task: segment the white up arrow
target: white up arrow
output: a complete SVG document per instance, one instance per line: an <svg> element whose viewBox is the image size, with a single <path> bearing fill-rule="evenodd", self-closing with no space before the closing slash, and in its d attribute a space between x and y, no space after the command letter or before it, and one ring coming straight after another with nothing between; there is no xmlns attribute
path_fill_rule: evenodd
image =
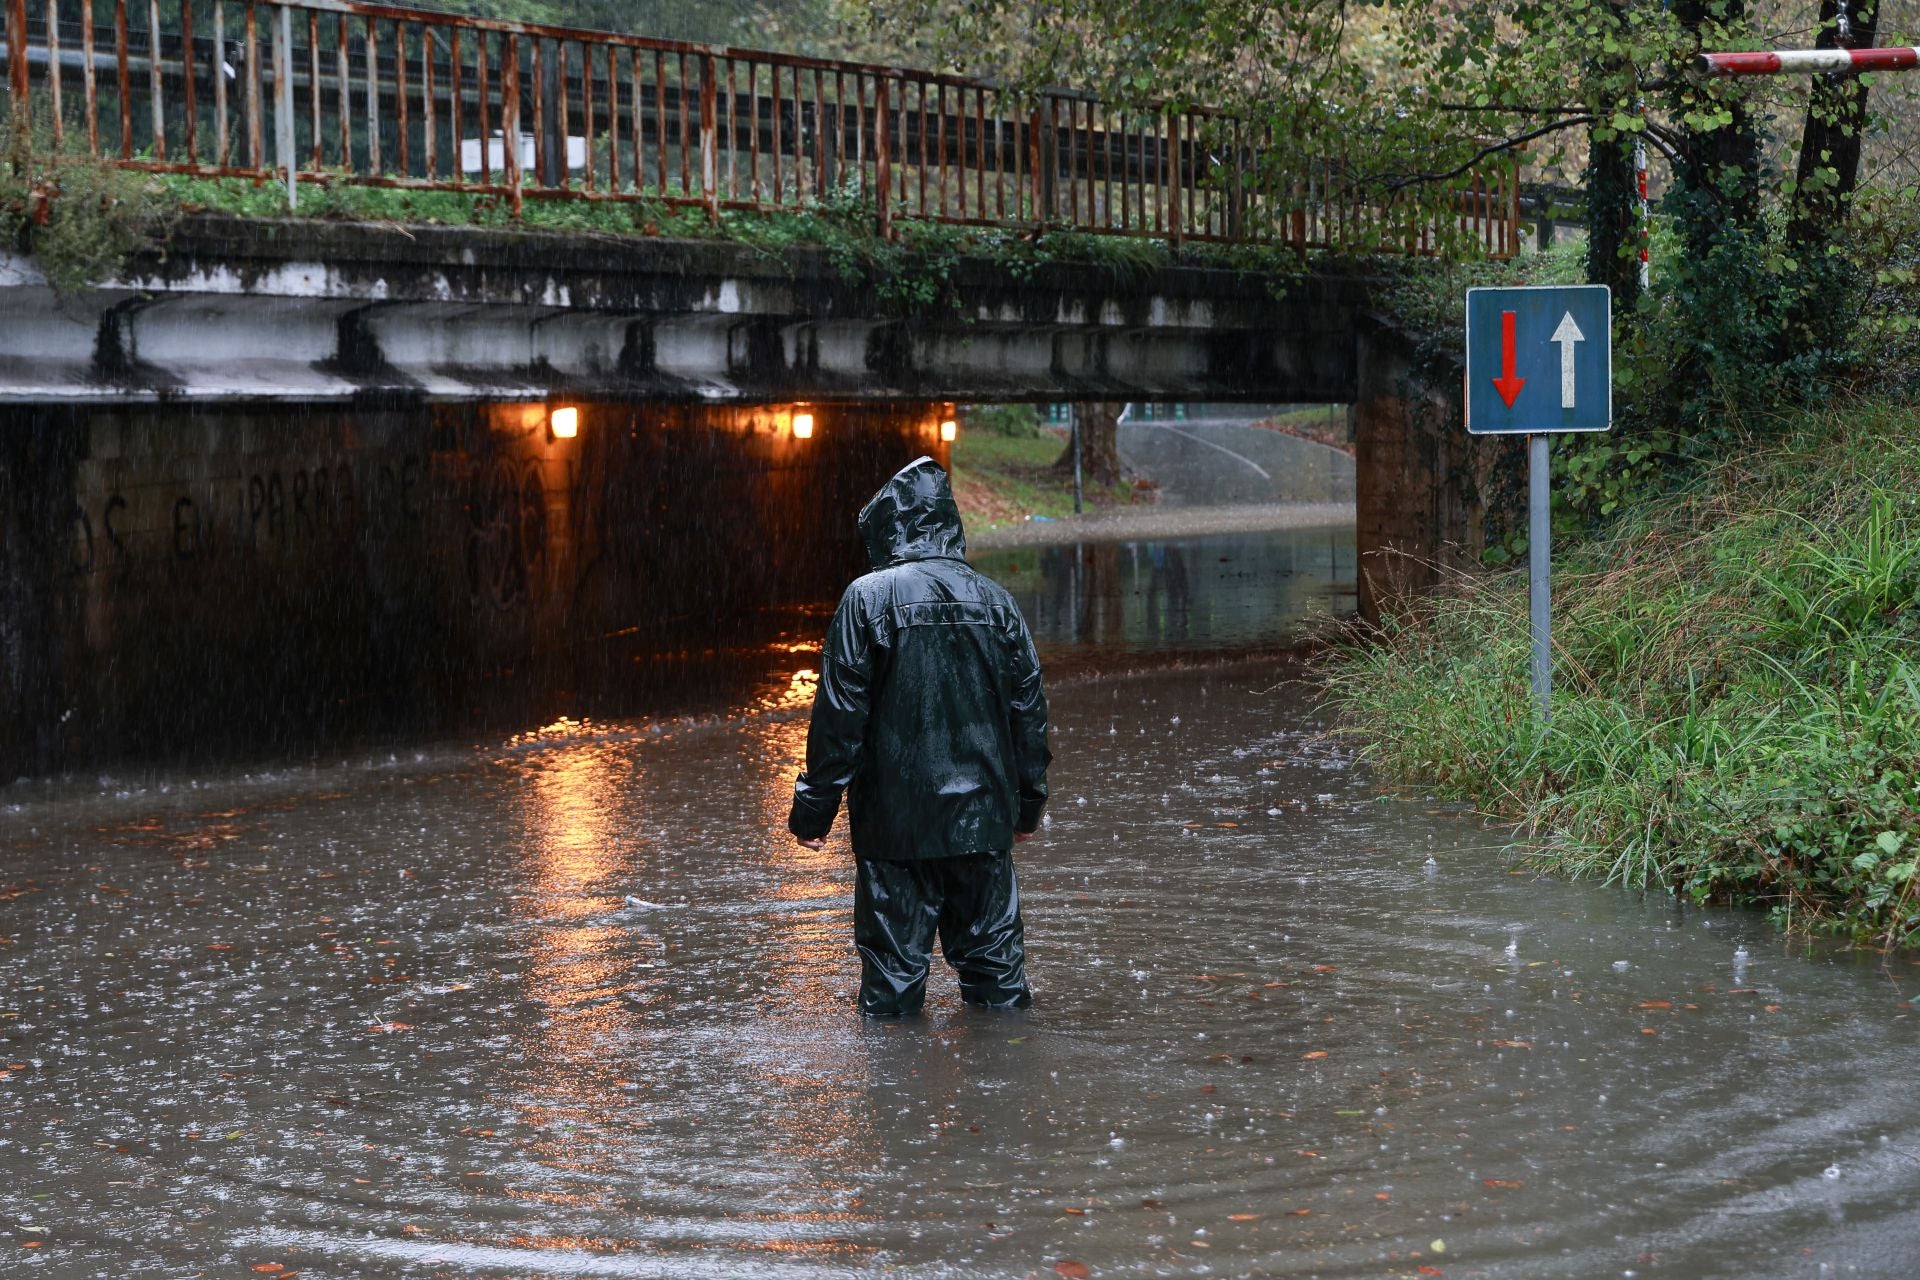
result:
<svg viewBox="0 0 1920 1280"><path fill-rule="evenodd" d="M1585 337L1569 311L1564 314L1549 341L1560 344L1561 394L1561 408L1566 409L1575 408L1575 344L1584 341Z"/></svg>

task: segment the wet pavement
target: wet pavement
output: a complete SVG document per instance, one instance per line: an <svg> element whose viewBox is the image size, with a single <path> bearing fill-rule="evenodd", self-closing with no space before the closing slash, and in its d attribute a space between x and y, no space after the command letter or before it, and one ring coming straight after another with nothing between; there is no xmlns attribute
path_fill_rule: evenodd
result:
<svg viewBox="0 0 1920 1280"><path fill-rule="evenodd" d="M367 753L336 763L14 785L0 804L0 1271L40 1276L996 1276L1907 1277L1920 1273L1920 1103L1913 1094L1915 964L1794 947L1754 917L1523 875L1497 833L1459 813L1383 790L1336 742L1279 647L1309 599L1337 601L1343 563L1274 536L1237 545L1180 544L1191 582L1181 628L1145 621L1153 574L1122 557L1097 592L1057 586L1084 556L1027 552L1014 582L1056 673L1055 802L1042 837L1020 848L1036 1006L1026 1015L970 1012L939 968L926 1019L865 1026L855 1016L844 829L817 854L781 831L811 693L811 651L772 644L726 700L666 718L557 721L533 732Z"/></svg>

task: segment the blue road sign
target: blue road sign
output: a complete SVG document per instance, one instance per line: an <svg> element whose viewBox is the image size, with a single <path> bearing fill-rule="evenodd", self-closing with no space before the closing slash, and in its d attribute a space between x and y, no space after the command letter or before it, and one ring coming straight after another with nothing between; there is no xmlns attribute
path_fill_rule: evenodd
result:
<svg viewBox="0 0 1920 1280"><path fill-rule="evenodd" d="M1610 289L1605 285L1472 288L1466 294L1466 414L1468 431L1474 434L1536 433L1609 430L1611 423Z"/></svg>

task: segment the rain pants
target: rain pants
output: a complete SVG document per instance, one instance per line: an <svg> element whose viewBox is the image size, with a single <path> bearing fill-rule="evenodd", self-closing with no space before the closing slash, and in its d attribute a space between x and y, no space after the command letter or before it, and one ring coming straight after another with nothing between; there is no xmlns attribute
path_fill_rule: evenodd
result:
<svg viewBox="0 0 1920 1280"><path fill-rule="evenodd" d="M964 529L945 473L931 458L921 457L894 475L859 513L858 525L874 569L848 587L828 628L803 771L796 782L788 829L803 840L825 837L845 796L857 874L854 937L863 967L861 1008L879 1016L909 1014L920 1008L934 935L960 977L965 999L1000 1006L1027 1004L1021 917L1011 855L1014 833L1035 831L1047 799L1047 706L1032 638L1011 595L965 563Z"/></svg>

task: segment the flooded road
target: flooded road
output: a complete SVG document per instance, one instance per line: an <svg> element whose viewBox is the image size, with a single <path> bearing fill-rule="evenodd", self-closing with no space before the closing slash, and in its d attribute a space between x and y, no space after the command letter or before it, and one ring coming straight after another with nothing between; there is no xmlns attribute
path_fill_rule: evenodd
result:
<svg viewBox="0 0 1920 1280"><path fill-rule="evenodd" d="M671 718L561 721L532 732L365 755L326 766L15 786L0 794L0 1254L8 1274L173 1276L1102 1277L1909 1277L1920 1271L1920 1106L1907 1082L1917 1045L1912 962L1800 953L1755 918L1519 875L1497 832L1379 785L1333 742L1288 658L1272 656L1302 599L1337 597L1343 565L1279 534L1230 548L1186 544L1185 615L1154 584L1167 556L1122 547L1100 590L1062 589L1058 574L1085 559L1025 550L1015 584L1055 672L1054 804L1042 836L1020 849L1036 1007L1024 1016L966 1010L938 962L925 1019L864 1026L854 1013L845 828L816 854L782 830L812 690L809 647L772 645L730 699Z"/></svg>

